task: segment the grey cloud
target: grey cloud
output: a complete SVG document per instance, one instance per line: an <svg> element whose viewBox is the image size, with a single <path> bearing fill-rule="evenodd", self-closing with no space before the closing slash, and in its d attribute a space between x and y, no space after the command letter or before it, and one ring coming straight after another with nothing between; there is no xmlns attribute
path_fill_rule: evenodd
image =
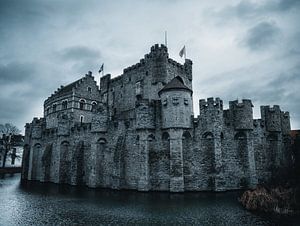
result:
<svg viewBox="0 0 300 226"><path fill-rule="evenodd" d="M169 37L168 44L170 56L179 61L177 50L185 43L189 48L189 55L195 63L193 68L195 96L204 91L205 95L220 96L224 101L241 97L250 98L259 103L268 104L278 103L286 110L297 112L296 92L285 88L297 83L297 75L280 69L274 74L270 74L270 80L262 79L262 74L270 72L271 63L261 70L252 74L252 68L247 71L234 71L231 77L226 71L241 67L250 67L255 61L265 60L265 57L276 57L275 54L286 54L286 58L297 58L300 52L299 37L296 33L299 5L298 1L285 0L265 1L216 1L196 1L182 2L134 0L113 2L92 0L86 1L48 1L30 0L26 1L1 0L0 7L0 105L6 108L0 108L0 122L12 121L21 127L33 117L41 115L43 101L61 85L65 85L81 77L89 70L97 72L101 64L105 63L105 73L111 73L113 77L122 72L123 68L136 63L149 49L152 44L163 41L163 33L167 29ZM241 42L231 42L236 36L248 30ZM271 47L280 39L281 48L274 51ZM199 83L210 75L214 81ZM220 43L214 43L215 37L224 37ZM215 26L216 19L222 21L222 27ZM224 78L215 76L216 71L223 73ZM221 10L212 15L210 10L217 8ZM250 54L244 51L244 47L254 50ZM218 55L221 59L214 65L214 60ZM291 63L286 61L284 67L291 67ZM10 95L5 94L3 90L10 90ZM99 83L99 75L95 74L95 78ZM225 46L232 46L232 51ZM300 120L300 115L293 121ZM208 62L203 66L205 58ZM266 20L275 22L261 22Z"/></svg>
<svg viewBox="0 0 300 226"><path fill-rule="evenodd" d="M300 1L296 0L287 0L263 1L255 2L247 0L244 0L234 5L227 6L218 12L218 14L225 16L229 18L235 17L243 19L250 19L254 18L265 17L266 14L278 13L282 13L287 12L291 10L300 10Z"/></svg>
<svg viewBox="0 0 300 226"><path fill-rule="evenodd" d="M6 65L0 65L0 86L15 83L27 82L28 80L33 79L35 72L36 72L33 64L26 64L18 62L12 62Z"/></svg>
<svg viewBox="0 0 300 226"><path fill-rule="evenodd" d="M271 2L270 0L266 6L266 9L270 10L279 11L287 11L291 9L294 9L300 6L300 1L298 0L278 0L280 1L275 1L275 4Z"/></svg>
<svg viewBox="0 0 300 226"><path fill-rule="evenodd" d="M299 113L300 105L300 98L297 94L300 82L300 61L290 68L283 68L276 73L270 72L266 73L263 77L258 71L253 70L253 68L241 69L212 76L213 78L203 81L204 84L209 84L204 88L207 90L214 90L214 93L211 93L212 96L218 96L225 101L233 100L237 98L241 99L244 98L251 99L253 102L256 109L261 105L270 105L279 104L282 110L290 112L292 120L293 126L300 127L300 117ZM275 62L277 61L270 62L270 69ZM263 62L264 64L268 62Z"/></svg>
<svg viewBox="0 0 300 226"><path fill-rule="evenodd" d="M67 60L76 60L74 61L82 60L99 58L101 55L99 51L83 46L74 46L65 49L61 51L60 55L62 59Z"/></svg>
<svg viewBox="0 0 300 226"><path fill-rule="evenodd" d="M266 49L276 42L281 33L279 27L273 22L274 23L268 22L262 22L248 30L246 35L242 41L241 42L242 45L244 45L250 49L255 51L258 50L262 50Z"/></svg>

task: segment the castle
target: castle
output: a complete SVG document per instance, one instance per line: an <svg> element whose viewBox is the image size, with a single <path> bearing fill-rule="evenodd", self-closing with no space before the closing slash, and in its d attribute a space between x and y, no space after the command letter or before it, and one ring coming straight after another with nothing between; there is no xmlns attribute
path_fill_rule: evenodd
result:
<svg viewBox="0 0 300 226"><path fill-rule="evenodd" d="M252 187L269 180L275 171L289 164L290 128L290 113L281 111L279 106L261 106L261 119L253 119L252 103L249 99L229 101L229 109L224 110L222 100L218 98L203 99L199 101L200 114L197 118L193 116L192 60L186 59L183 65L169 58L167 46L155 44L139 63L124 69L123 74L112 79L110 74L102 76L98 87L91 72L80 79L66 86L62 86L44 102L44 118L35 118L25 126L25 139L22 180L37 180L43 182L65 183L73 185L86 185L90 187L98 187L118 189L133 189L141 191L169 191L174 192L211 190L220 191Z"/></svg>

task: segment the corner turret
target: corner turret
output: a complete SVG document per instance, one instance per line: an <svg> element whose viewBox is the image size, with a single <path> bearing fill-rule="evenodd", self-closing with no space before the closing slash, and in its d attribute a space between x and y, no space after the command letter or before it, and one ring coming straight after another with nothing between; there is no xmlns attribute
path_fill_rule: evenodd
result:
<svg viewBox="0 0 300 226"><path fill-rule="evenodd" d="M162 128L191 128L192 122L191 124L192 108L192 90L185 86L180 78L176 77L170 81L161 91L160 89L159 96L161 97L162 105Z"/></svg>

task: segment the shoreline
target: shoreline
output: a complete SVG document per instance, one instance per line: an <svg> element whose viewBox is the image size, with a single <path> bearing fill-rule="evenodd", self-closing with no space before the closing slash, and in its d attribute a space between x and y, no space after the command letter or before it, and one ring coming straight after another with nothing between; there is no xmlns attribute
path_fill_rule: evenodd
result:
<svg viewBox="0 0 300 226"><path fill-rule="evenodd" d="M252 190L248 190L243 193L239 199L239 201L245 209L252 211L267 213L271 213L281 215L300 215L298 199L299 199L299 188L294 187L286 188L279 186L271 188L267 188L262 186L258 186L257 188Z"/></svg>

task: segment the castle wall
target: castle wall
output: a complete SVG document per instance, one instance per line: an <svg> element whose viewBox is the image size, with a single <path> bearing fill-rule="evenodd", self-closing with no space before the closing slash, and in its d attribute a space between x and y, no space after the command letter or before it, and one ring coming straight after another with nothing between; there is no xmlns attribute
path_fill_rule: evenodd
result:
<svg viewBox="0 0 300 226"><path fill-rule="evenodd" d="M190 88L192 88L192 77L191 73L192 69L192 63L189 59L182 65L168 58L167 48L163 45L160 46L156 45L151 48L151 52L144 57L140 62L123 70L123 74L115 78L111 79L109 75L102 77L101 80L101 97L104 102L108 104L109 110L111 116L120 112L130 110L135 108L135 103L136 99L143 99L156 100L160 99L158 93L163 87L166 84L176 76L180 76L184 82L184 84Z"/></svg>
<svg viewBox="0 0 300 226"><path fill-rule="evenodd" d="M135 189L141 191L170 191L174 192L191 191L219 191L254 187L258 183L262 183L274 177L274 172L289 165L291 161L288 152L290 145L289 133L290 129L289 114L280 110L279 106L261 106L261 119L253 119L252 105L251 100L230 101L229 109L223 110L223 100L211 98L199 101L200 115L193 119L192 92L185 87L192 89L192 62L188 59L182 65L169 58L166 47L155 45L147 55L137 64L125 69L122 75L112 79L109 74L101 78L100 91L90 73L83 78L60 89L45 101L45 117L40 119L34 118L31 124L26 124L22 179L42 181L118 189ZM162 89L175 77L184 82L185 88ZM52 106L56 103L55 112ZM85 104L80 104L83 99Z"/></svg>

